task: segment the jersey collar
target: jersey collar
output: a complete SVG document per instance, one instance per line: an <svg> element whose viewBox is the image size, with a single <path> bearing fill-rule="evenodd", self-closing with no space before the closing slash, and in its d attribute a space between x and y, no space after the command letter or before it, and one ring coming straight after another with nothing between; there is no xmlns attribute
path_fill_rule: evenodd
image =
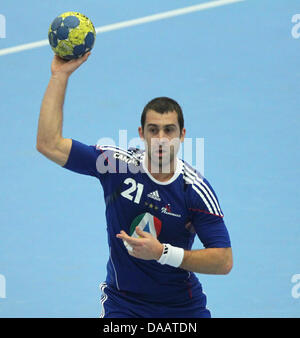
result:
<svg viewBox="0 0 300 338"><path fill-rule="evenodd" d="M142 165L143 169L150 179L155 183L161 185L168 185L175 181L182 172L183 164L181 160L176 157L176 167L174 175L167 181L162 182L154 178L148 170L147 166L146 165L146 155L145 152L142 161Z"/></svg>

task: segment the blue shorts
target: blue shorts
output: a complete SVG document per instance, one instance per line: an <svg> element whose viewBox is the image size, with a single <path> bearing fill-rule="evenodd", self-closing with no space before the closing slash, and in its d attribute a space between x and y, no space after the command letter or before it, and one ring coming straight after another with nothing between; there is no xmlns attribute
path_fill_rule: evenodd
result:
<svg viewBox="0 0 300 338"><path fill-rule="evenodd" d="M210 312L206 307L206 296L202 293L201 297L192 298L185 302L170 305L162 303L145 302L137 298L119 291L110 286L105 283L101 283L100 288L102 292L101 301L101 313L100 318L210 318L211 316Z"/></svg>

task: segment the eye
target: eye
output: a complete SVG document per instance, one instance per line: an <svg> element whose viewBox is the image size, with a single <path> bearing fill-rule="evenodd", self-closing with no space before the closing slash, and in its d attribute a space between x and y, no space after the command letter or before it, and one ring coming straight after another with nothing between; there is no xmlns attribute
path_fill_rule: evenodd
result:
<svg viewBox="0 0 300 338"><path fill-rule="evenodd" d="M168 134L172 133L174 130L174 128L172 127L166 127L165 129L165 133Z"/></svg>
<svg viewBox="0 0 300 338"><path fill-rule="evenodd" d="M149 132L153 134L157 133L157 128L151 127L149 128Z"/></svg>

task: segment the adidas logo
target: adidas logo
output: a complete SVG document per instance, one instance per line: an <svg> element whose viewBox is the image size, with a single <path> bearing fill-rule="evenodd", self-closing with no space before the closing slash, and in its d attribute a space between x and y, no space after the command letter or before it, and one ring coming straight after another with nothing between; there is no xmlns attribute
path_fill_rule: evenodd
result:
<svg viewBox="0 0 300 338"><path fill-rule="evenodd" d="M149 193L147 196L155 200L160 201L161 201L158 191L156 189L156 191Z"/></svg>

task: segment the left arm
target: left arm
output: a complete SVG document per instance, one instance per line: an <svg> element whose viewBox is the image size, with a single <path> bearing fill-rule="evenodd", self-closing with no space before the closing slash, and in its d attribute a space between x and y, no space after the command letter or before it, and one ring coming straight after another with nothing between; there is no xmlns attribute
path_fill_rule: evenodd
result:
<svg viewBox="0 0 300 338"><path fill-rule="evenodd" d="M228 274L232 267L232 252L231 248L205 248L207 249L195 250L184 250L184 255L182 263L179 267L185 270L198 273L211 274ZM141 230L137 226L136 232L141 238L133 238L129 236L123 231L115 236L129 244L132 248L132 250L128 250L129 255L146 260L158 260L162 254L163 246L159 241L150 234Z"/></svg>
<svg viewBox="0 0 300 338"><path fill-rule="evenodd" d="M184 250L184 257L182 262L180 268L190 271L199 273L210 274L228 274L231 270L233 265L232 250L229 246L228 248L209 248L197 250Z"/></svg>

